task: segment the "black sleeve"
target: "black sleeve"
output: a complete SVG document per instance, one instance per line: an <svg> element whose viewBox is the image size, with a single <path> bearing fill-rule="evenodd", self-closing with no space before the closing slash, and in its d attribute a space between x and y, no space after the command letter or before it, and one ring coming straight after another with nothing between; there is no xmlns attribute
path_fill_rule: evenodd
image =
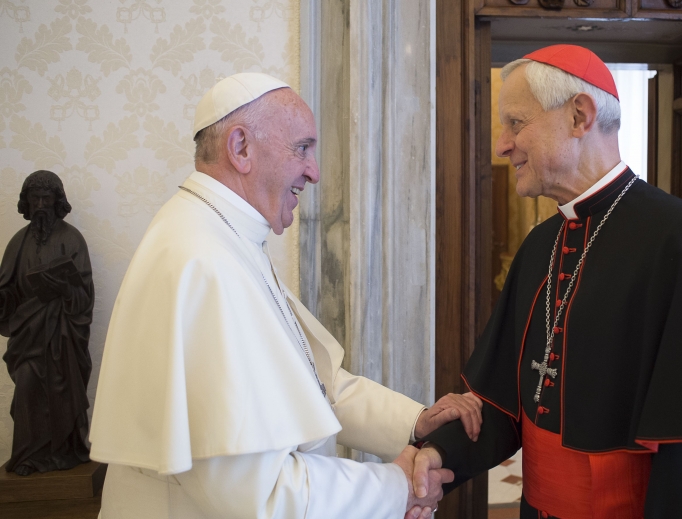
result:
<svg viewBox="0 0 682 519"><path fill-rule="evenodd" d="M423 440L433 443L442 449L445 454L443 466L455 472L455 482L443 486L445 494L479 474L496 466L513 455L521 446L520 424L506 414L484 401L482 412L483 421L478 441L474 442L468 437L460 420L453 421L427 435Z"/></svg>
<svg viewBox="0 0 682 519"><path fill-rule="evenodd" d="M678 517L682 508L682 443L674 444L661 444L657 453L652 456L652 469L648 487L645 510L645 519L658 519Z"/></svg>

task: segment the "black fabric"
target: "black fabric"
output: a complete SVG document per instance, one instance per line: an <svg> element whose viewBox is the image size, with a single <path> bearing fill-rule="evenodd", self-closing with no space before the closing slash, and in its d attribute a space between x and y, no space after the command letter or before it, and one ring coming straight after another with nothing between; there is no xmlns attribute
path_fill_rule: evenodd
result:
<svg viewBox="0 0 682 519"><path fill-rule="evenodd" d="M560 273L572 273L588 240L625 185L634 177L628 169L609 186L575 207L578 219L568 222L559 213L533 229L516 255L498 303L464 371L464 378L473 391L518 421L522 409L541 427L561 434L563 446L590 454L617 450L642 451L641 441L682 441L682 378L676 374L682 364L682 201L638 179L634 183L607 220L588 253L561 320L552 351L559 356L550 366L559 370L553 387L543 387L539 405L533 399L540 375L530 367L532 361L542 362L546 343L546 284L551 251L563 224L552 274L551 314L553 322L556 299L562 298L570 282L558 279ZM472 457L467 450L486 448L486 443L472 447L457 436L446 436L437 431L430 436L449 454L445 466L468 474L480 468L466 464ZM673 477L680 461L661 464L661 473ZM500 428L494 435L511 435L509 428ZM652 476L650 494L659 481ZM492 425L484 420L482 434ZM489 444L503 443L510 440L489 440ZM494 465L506 459L499 455ZM550 412L538 413L539 406Z"/></svg>
<svg viewBox="0 0 682 519"><path fill-rule="evenodd" d="M519 519L541 519L541 514L539 510L531 506L527 501L523 495L522 495L520 507L520 514ZM547 519L557 519L553 516L550 516L548 515Z"/></svg>
<svg viewBox="0 0 682 519"><path fill-rule="evenodd" d="M659 452L653 456L652 465L652 470L649 482L649 487L645 509L645 519L662 519L682 516L682 444L664 444L659 446Z"/></svg>
<svg viewBox="0 0 682 519"><path fill-rule="evenodd" d="M521 445L520 427L517 422L491 405L484 403L482 411L484 426L481 430L477 442L473 442L467 435L461 421L457 420L449 423L426 436L423 440L434 443L442 448L445 454L444 465L455 473L455 482L443 486L444 492L448 492L464 482L489 469L494 467L517 452Z"/></svg>

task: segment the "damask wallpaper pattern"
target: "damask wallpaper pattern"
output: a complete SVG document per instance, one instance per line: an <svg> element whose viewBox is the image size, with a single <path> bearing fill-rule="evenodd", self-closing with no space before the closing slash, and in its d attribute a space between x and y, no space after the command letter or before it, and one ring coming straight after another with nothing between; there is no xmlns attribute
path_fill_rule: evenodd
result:
<svg viewBox="0 0 682 519"><path fill-rule="evenodd" d="M23 178L36 169L49 169L61 176L74 211L66 218L86 236L93 265L97 299L90 341L93 371L88 393L93 403L105 337L114 300L129 262L152 216L193 170L193 144L191 132L194 109L202 94L221 78L242 71L265 71L299 88L299 0L0 0L0 147L0 251L15 232L27 223L15 210ZM283 236L268 238L278 268L291 288L298 292L298 220ZM13 386L3 362L0 368L0 465L10 456L13 423L9 414ZM0 355L6 350L6 339L0 337Z"/></svg>

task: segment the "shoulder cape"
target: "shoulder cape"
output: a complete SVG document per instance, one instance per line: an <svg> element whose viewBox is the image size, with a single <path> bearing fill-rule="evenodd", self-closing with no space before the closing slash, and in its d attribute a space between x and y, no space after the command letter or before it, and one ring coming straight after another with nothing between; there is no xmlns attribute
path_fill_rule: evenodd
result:
<svg viewBox="0 0 682 519"><path fill-rule="evenodd" d="M561 429L563 445L584 452L656 450L659 443L682 442L682 401L676 396L682 394L682 382L677 372L682 360L682 201L638 180L621 201L595 242L584 265L579 289L575 294L567 330ZM535 228L517 253L501 296L463 375L470 388L482 398L518 421L522 408L519 379L521 371L530 366L520 365L533 304L544 305L548 260L563 217L557 215ZM604 213L594 214L595 221L600 221Z"/></svg>
<svg viewBox="0 0 682 519"><path fill-rule="evenodd" d="M108 332L92 422L92 458L100 461L148 468L165 475L190 470L193 459L250 453L294 447L336 434L341 428L330 406L298 356L278 318L272 297L263 290L260 273L236 236L204 203L185 193L178 193L164 206L152 222L134 256L116 300ZM340 366L339 351L332 350L326 357L314 350L323 383L332 388L331 374Z"/></svg>

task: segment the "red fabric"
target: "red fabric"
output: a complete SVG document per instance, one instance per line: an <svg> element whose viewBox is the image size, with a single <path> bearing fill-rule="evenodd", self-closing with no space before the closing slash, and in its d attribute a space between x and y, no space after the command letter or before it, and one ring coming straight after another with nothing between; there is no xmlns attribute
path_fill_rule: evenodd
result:
<svg viewBox="0 0 682 519"><path fill-rule="evenodd" d="M586 48L575 45L560 44L547 47L538 50L524 56L524 58L554 66L579 78L611 94L619 100L617 89L612 74L602 60L595 54Z"/></svg>
<svg viewBox="0 0 682 519"><path fill-rule="evenodd" d="M631 519L642 519L652 457L648 454L637 454L625 452L606 453L591 455L567 449L562 446L560 435L539 428L523 413L522 426L523 452L523 493L529 504L542 512L564 519L608 518Z"/></svg>

